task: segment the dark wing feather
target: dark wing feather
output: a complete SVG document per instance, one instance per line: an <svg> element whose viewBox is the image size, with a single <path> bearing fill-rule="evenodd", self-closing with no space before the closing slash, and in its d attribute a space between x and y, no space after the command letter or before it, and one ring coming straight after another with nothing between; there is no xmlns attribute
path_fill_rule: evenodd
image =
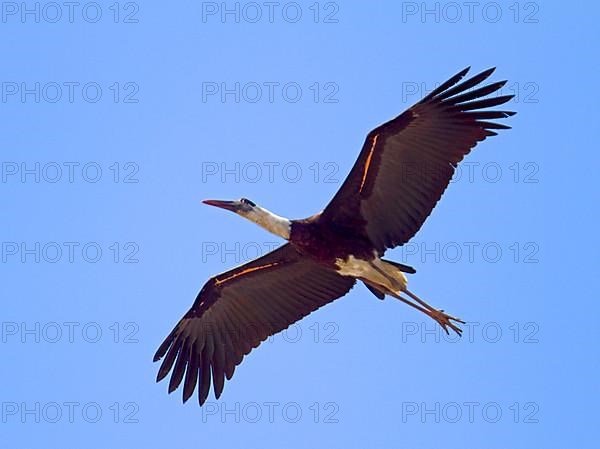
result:
<svg viewBox="0 0 600 449"><path fill-rule="evenodd" d="M513 96L498 96L485 99L480 98L498 91L507 81L497 82L471 90L490 76L495 69L487 70L457 85L468 71L468 67L444 83L401 115L375 129L368 134L358 159L342 186L320 216L320 220L339 227L361 230L363 236L369 239L380 254L389 248L404 244L418 231L437 203L450 181L457 165L476 144L486 138L498 134L492 130L510 128L505 125L486 120L510 117L514 112L490 110L480 110L506 103Z"/></svg>
<svg viewBox="0 0 600 449"><path fill-rule="evenodd" d="M300 255L292 246L286 244L271 253L234 269L211 278L200 291L192 308L188 311L161 345L154 356L154 362L164 358L156 380L161 381L172 370L168 392L174 391L183 382L183 400L187 401L197 386L200 406L207 400L212 378L215 396L218 400L223 389L225 378L231 379L235 368L249 352L269 336L281 331L318 308L346 294L356 282L353 278L341 276L336 272Z"/></svg>

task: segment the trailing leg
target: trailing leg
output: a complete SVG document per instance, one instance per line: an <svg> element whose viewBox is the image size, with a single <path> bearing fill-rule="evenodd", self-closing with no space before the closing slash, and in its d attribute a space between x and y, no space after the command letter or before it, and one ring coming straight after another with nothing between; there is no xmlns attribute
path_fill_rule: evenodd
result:
<svg viewBox="0 0 600 449"><path fill-rule="evenodd" d="M418 304L416 304L407 299L402 297L398 294L391 294L396 298L404 302L421 311L439 323L446 333L449 334L448 326L450 328L460 336L462 334L462 330L455 324L451 321L464 324L466 323L460 319L447 314L443 310L439 310L434 308L406 289L401 292L405 293Z"/></svg>

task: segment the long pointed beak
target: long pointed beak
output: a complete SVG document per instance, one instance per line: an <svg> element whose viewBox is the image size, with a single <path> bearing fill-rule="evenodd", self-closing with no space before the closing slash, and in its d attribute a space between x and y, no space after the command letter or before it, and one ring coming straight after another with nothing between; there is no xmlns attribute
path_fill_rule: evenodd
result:
<svg viewBox="0 0 600 449"><path fill-rule="evenodd" d="M212 206L217 207L231 211L235 212L237 210L238 206L238 202L236 201L232 201L210 200L203 200L202 203Z"/></svg>

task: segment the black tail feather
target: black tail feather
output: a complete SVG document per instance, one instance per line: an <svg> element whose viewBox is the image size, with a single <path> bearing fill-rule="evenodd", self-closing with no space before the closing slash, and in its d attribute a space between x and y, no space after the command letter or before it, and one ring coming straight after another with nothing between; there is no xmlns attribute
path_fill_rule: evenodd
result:
<svg viewBox="0 0 600 449"><path fill-rule="evenodd" d="M395 266L401 271L405 273L411 274L415 274L417 272L416 271L413 267L396 262L384 259L381 260L385 262L391 264Z"/></svg>
<svg viewBox="0 0 600 449"><path fill-rule="evenodd" d="M385 297L385 293L380 290L377 289L377 288L370 285L366 282L363 281L364 285L378 298L382 301Z"/></svg>

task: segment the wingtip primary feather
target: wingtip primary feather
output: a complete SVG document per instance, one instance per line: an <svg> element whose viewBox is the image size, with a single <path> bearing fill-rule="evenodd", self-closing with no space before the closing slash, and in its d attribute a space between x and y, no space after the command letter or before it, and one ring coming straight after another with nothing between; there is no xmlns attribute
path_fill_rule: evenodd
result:
<svg viewBox="0 0 600 449"><path fill-rule="evenodd" d="M159 369L157 376L157 383L164 379L171 369L180 350L183 343L181 339L176 339L173 343L169 348L167 353Z"/></svg>
<svg viewBox="0 0 600 449"><path fill-rule="evenodd" d="M452 106L450 109L460 111L474 111L491 107L498 106L507 102L514 98L514 95L503 95L505 96L500 96L488 98L476 101L471 101Z"/></svg>
<svg viewBox="0 0 600 449"><path fill-rule="evenodd" d="M488 78L495 72L497 67L493 66L495 67L491 67L483 71L478 74L473 76L473 78L481 78L481 81L478 82L480 82Z"/></svg>
<svg viewBox="0 0 600 449"><path fill-rule="evenodd" d="M186 385L184 385L184 390L182 396L182 403L185 404L194 394L196 387L196 386L195 382L193 388L191 388ZM198 372L196 372L196 380L198 376Z"/></svg>
<svg viewBox="0 0 600 449"><path fill-rule="evenodd" d="M478 123L482 126L487 129L511 129L511 126L500 123L485 121L479 121Z"/></svg>
<svg viewBox="0 0 600 449"><path fill-rule="evenodd" d="M192 345L190 353L190 357L187 368L185 376L182 398L185 404L193 394L197 384L198 380L198 358L197 347L196 345Z"/></svg>
<svg viewBox="0 0 600 449"><path fill-rule="evenodd" d="M155 353L153 358L153 362L156 362L160 360L164 357L177 335L178 325L173 330L165 339L161 344Z"/></svg>
<svg viewBox="0 0 600 449"><path fill-rule="evenodd" d="M156 381L157 383L163 380L168 374L171 368L171 365L166 363L168 359L165 359L161 365L157 374Z"/></svg>
<svg viewBox="0 0 600 449"><path fill-rule="evenodd" d="M167 340L169 340L169 338L167 338L156 351L153 357L153 361L154 363L161 360L164 356L169 346L169 344L167 344Z"/></svg>
<svg viewBox="0 0 600 449"><path fill-rule="evenodd" d="M436 95L435 100L440 102L445 101L443 100L453 102L452 98L456 95L465 96L470 94L464 92L473 87L478 85L484 81L491 76L495 69L495 68L488 69L473 76L464 81L459 84L451 86L447 86L444 90Z"/></svg>
<svg viewBox="0 0 600 449"><path fill-rule="evenodd" d="M425 102L435 97L439 94L443 92L453 86L461 80L468 73L472 66L468 66L450 78L423 98L420 102Z"/></svg>
<svg viewBox="0 0 600 449"><path fill-rule="evenodd" d="M168 370L163 371L159 370L156 377L156 383L158 383L164 379L168 373Z"/></svg>
<svg viewBox="0 0 600 449"><path fill-rule="evenodd" d="M446 104L458 105L475 99L482 98L500 90L506 83L506 80L493 83L471 90L464 92L459 95L454 95L444 99L443 102Z"/></svg>

